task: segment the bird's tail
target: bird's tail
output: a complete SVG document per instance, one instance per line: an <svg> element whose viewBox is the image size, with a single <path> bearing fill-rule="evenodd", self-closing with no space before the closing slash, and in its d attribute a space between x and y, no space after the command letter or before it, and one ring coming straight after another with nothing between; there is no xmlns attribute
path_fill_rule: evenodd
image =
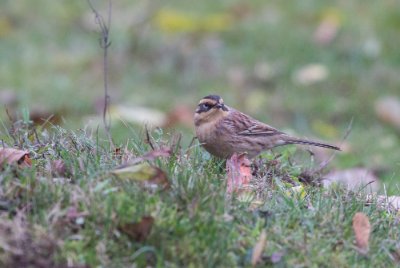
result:
<svg viewBox="0 0 400 268"><path fill-rule="evenodd" d="M307 140L292 138L290 139L285 140L286 144L296 144L309 145L326 148L340 151L342 150L338 147L333 145L317 142Z"/></svg>

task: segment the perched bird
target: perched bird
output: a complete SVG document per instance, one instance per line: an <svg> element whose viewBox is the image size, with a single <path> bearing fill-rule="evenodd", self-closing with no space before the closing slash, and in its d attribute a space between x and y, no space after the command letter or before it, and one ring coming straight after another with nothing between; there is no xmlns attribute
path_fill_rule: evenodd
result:
<svg viewBox="0 0 400 268"><path fill-rule="evenodd" d="M303 139L290 136L278 130L224 104L223 99L217 95L209 95L200 100L194 116L194 121L197 138L205 149L213 155L222 158L229 158L235 153L239 154L246 153L248 158L252 158L264 151L278 146L292 144L300 144L317 146L337 150L341 148L331 145Z"/></svg>

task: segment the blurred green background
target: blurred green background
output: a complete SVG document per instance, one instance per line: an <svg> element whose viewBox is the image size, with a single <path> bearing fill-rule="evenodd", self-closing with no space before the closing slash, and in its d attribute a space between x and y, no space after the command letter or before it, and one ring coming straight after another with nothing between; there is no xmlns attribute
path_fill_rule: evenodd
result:
<svg viewBox="0 0 400 268"><path fill-rule="evenodd" d="M343 145L344 152L338 155L336 162L340 168L363 166L379 171L382 178L391 185L391 193L400 190L395 182L400 180L399 127L395 111L400 91L400 7L399 1L320 1L316 0L296 1L139 1L119 0L113 1L110 37L109 62L112 127L114 139L123 142L133 131L143 129L141 121L169 127L170 131L183 131L186 144L191 140L193 133L191 122L192 111L201 97L212 93L221 95L228 104L274 126L297 135L339 143L352 119L354 120L350 135ZM56 122L70 128L82 128L88 125L100 125L103 93L102 52L99 46L99 28L86 1L17 0L3 0L0 5L0 118L3 124L8 125L6 106L12 116L18 118L28 109L33 117L47 118L53 114ZM91 1L103 16L107 15L108 1Z"/></svg>

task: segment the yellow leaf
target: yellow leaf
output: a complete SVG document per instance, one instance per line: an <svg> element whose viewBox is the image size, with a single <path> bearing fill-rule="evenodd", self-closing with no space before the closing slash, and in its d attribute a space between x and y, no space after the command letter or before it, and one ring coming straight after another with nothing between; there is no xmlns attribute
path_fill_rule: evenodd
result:
<svg viewBox="0 0 400 268"><path fill-rule="evenodd" d="M155 15L155 22L158 27L163 31L168 32L187 32L194 31L196 28L197 22L196 18L192 17L185 13L169 9L162 9Z"/></svg>
<svg viewBox="0 0 400 268"><path fill-rule="evenodd" d="M157 167L151 165L146 162L116 169L110 172L119 179L124 180L133 180L144 183L144 187L145 186L149 188L153 188L160 185L164 189L169 186L169 182L166 175L164 171Z"/></svg>
<svg viewBox="0 0 400 268"><path fill-rule="evenodd" d="M301 186L302 185L298 186L292 187L285 192L287 196L291 197L296 196L300 198L300 199L304 199L306 197L307 193L304 188L305 187Z"/></svg>
<svg viewBox="0 0 400 268"><path fill-rule="evenodd" d="M188 13L170 9L161 9L156 15L154 21L158 28L162 31L171 33L184 32L193 32L200 31L215 32L227 30L231 26L232 22L231 16L225 13L217 13L204 16L197 16Z"/></svg>
<svg viewBox="0 0 400 268"><path fill-rule="evenodd" d="M337 36L343 20L341 11L339 10L331 8L327 10L326 10L322 16L321 22L319 24L314 34L314 42L315 42L320 45L327 45L331 43L336 37Z"/></svg>

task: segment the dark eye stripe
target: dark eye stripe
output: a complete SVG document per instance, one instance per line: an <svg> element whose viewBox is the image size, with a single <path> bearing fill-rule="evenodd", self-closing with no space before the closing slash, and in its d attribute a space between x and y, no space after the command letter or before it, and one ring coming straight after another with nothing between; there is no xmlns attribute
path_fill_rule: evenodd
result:
<svg viewBox="0 0 400 268"><path fill-rule="evenodd" d="M214 105L207 103L203 103L199 104L197 109L196 112L199 113L206 112L213 108L216 105Z"/></svg>

